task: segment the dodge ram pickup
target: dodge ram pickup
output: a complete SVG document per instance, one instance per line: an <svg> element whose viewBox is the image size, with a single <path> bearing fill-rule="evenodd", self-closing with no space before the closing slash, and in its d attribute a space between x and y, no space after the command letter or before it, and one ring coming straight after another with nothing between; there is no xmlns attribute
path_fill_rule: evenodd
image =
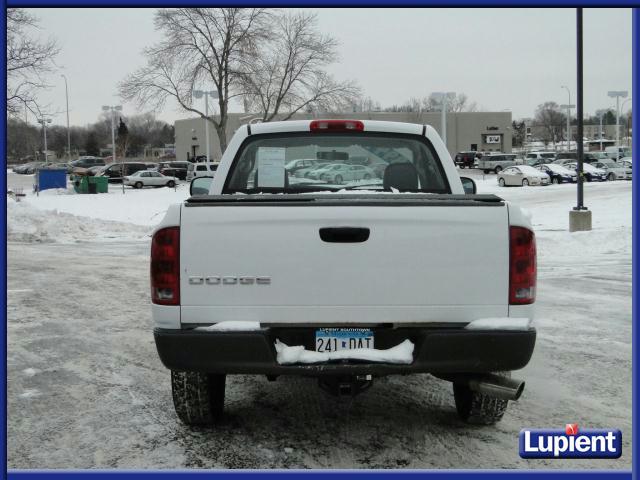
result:
<svg viewBox="0 0 640 480"><path fill-rule="evenodd" d="M283 374L317 377L321 387L334 395L354 395L368 388L377 377L393 374L427 373L452 383L457 412L466 423L492 424L502 419L509 401L519 399L525 382L511 378L511 372L523 368L530 360L537 335L532 323L536 288L536 244L530 220L520 208L493 195L476 194L474 181L459 177L452 158L435 130L430 126L391 122L348 120L306 120L242 125L231 139L214 177L198 177L192 181L190 199L171 206L154 232L151 244L151 293L155 343L162 363L170 370L174 404L178 419L189 425L214 424L223 412L226 374L265 374L270 381ZM341 158L323 166L340 165L340 172L365 163L379 165L374 176L319 176L315 179L291 176L284 167L297 159L324 158L331 152L339 152Z"/></svg>

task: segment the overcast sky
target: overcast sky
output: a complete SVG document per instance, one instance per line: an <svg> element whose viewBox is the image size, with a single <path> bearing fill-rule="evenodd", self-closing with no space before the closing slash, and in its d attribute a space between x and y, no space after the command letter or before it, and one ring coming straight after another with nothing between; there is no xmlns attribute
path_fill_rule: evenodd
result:
<svg viewBox="0 0 640 480"><path fill-rule="evenodd" d="M366 95L380 102L383 107L401 103L412 97L423 97L434 91L464 92L484 110L496 111L511 110L515 118L532 117L537 105L548 100L566 104L569 95L560 85L570 86L572 104L576 101L576 60L575 9L318 9L319 29L339 39L341 59L328 70L337 78L357 80ZM96 121L104 104L121 104L116 85L124 76L144 63L143 48L159 40L160 34L153 27L154 9L111 8L74 9L59 8L55 9L30 9L39 17L42 35L56 38L62 50L56 61L69 80L71 125L82 125ZM587 113L616 104L606 96L608 90L628 90L631 96L632 74L632 21L630 9L584 9L585 109ZM55 123L66 123L64 81L58 74L50 78L53 88L42 96L45 103L51 103ZM186 116L171 103L157 116L170 123ZM123 104L126 115L140 113L132 104ZM231 111L241 111L240 105L233 104Z"/></svg>

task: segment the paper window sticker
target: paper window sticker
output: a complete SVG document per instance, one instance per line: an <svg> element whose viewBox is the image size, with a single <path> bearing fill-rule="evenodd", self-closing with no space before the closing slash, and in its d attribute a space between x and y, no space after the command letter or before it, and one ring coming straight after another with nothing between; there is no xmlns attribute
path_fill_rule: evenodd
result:
<svg viewBox="0 0 640 480"><path fill-rule="evenodd" d="M258 187L265 187L284 188L285 182L285 159L286 149L281 147L260 147L258 150Z"/></svg>

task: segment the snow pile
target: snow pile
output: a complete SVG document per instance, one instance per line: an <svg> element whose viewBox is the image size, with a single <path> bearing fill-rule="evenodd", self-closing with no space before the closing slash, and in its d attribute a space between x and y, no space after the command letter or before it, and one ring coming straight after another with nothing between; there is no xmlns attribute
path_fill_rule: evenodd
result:
<svg viewBox="0 0 640 480"><path fill-rule="evenodd" d="M302 346L288 346L276 339L275 345L278 364L285 365L299 363L309 364L327 362L331 360L342 360L346 359L399 364L410 364L413 360L414 345L410 340L406 340L400 344L387 350L371 349L364 348L347 350L342 350L331 352L319 352L307 350Z"/></svg>
<svg viewBox="0 0 640 480"><path fill-rule="evenodd" d="M260 330L260 322L244 321L224 321L213 325L204 327L198 327L194 330L207 331L253 331Z"/></svg>
<svg viewBox="0 0 640 480"><path fill-rule="evenodd" d="M108 221L86 217L81 217L61 212L56 210L46 211L35 208L25 201L17 202L11 198L7 198L7 241L31 243L73 243L87 241L143 241L148 239L151 232L150 228L125 223Z"/></svg>
<svg viewBox="0 0 640 480"><path fill-rule="evenodd" d="M124 222L148 226L155 226L161 221L170 204L183 202L189 195L189 184L179 184L176 189L170 188L154 188L134 189L126 187L123 195L121 185L109 184L109 193L97 194L76 194L73 189L63 190L48 190L41 192L39 196L30 193L21 201L41 210L52 210L69 213L74 215L118 222Z"/></svg>

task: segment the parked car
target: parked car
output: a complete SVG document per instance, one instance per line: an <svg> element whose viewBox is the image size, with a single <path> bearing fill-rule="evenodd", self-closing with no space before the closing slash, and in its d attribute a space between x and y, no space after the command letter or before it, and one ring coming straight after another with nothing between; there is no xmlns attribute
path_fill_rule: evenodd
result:
<svg viewBox="0 0 640 480"><path fill-rule="evenodd" d="M104 166L103 166L97 165L99 166L94 166L87 169L87 174L90 176L94 176L100 172L104 169Z"/></svg>
<svg viewBox="0 0 640 480"><path fill-rule="evenodd" d="M116 163L112 163L106 166L95 175L98 176L104 176L108 177L108 182L113 183L121 183L123 176L130 176L139 171L155 169L158 164L142 162L118 162Z"/></svg>
<svg viewBox="0 0 640 480"><path fill-rule="evenodd" d="M587 163L583 163L583 170L584 176L587 182L598 181L607 181L607 174L605 171L595 167ZM577 163L573 163L566 163L565 167L577 172Z"/></svg>
<svg viewBox="0 0 640 480"><path fill-rule="evenodd" d="M498 182L500 186L527 186L548 185L550 181L549 175L527 165L521 165L507 168L498 174Z"/></svg>
<svg viewBox="0 0 640 480"><path fill-rule="evenodd" d="M375 172L370 168L360 165L352 165L340 163L334 163L315 170L309 173L309 178L316 179L330 183L341 184L344 182L348 182L376 178Z"/></svg>
<svg viewBox="0 0 640 480"><path fill-rule="evenodd" d="M607 179L610 181L617 180L632 180L632 169L626 167L620 163L615 161L611 159L603 159L599 161L592 164L595 167L601 169L605 171L607 175Z"/></svg>
<svg viewBox="0 0 640 480"><path fill-rule="evenodd" d="M69 162L69 166L73 169L74 168L83 168L87 169L96 166L105 166L105 161L103 158L91 156L83 156L73 161Z"/></svg>
<svg viewBox="0 0 640 480"><path fill-rule="evenodd" d="M508 167L516 165L515 160L517 156L515 154L493 153L487 153L489 154L484 154L479 158L475 160L474 165L477 168L482 169L485 174L489 173L491 171L497 174L501 171Z"/></svg>
<svg viewBox="0 0 640 480"><path fill-rule="evenodd" d="M297 159L289 162L284 166L286 170L290 176L298 176L297 172L304 169L316 168L319 164L318 160L314 159Z"/></svg>
<svg viewBox="0 0 640 480"><path fill-rule="evenodd" d="M545 163L549 163L553 162L556 158L556 152L548 151L538 151L536 152L530 152L526 154L525 159L526 163L529 165L535 164L535 162L529 162L532 161L536 161L540 164L540 162Z"/></svg>
<svg viewBox="0 0 640 480"><path fill-rule="evenodd" d="M179 179L173 176L166 176L159 172L148 170L141 170L124 177L124 184L139 189L148 186L155 186L153 187L166 186L172 188L179 182Z"/></svg>
<svg viewBox="0 0 640 480"><path fill-rule="evenodd" d="M25 164L17 166L14 170L15 173L22 174L34 174L36 170L44 165L44 162L30 162Z"/></svg>
<svg viewBox="0 0 640 480"><path fill-rule="evenodd" d="M353 396L366 390L379 376L431 373L452 384L457 413L465 423L491 425L503 418L509 401L519 398L525 383L512 377L510 372L527 366L535 346L536 238L529 217L517 206L492 195L473 195L473 180L460 178L442 140L431 126L364 120L300 120L239 126L223 155L218 176L194 179L191 198L169 206L165 217L154 230L150 250L150 287L154 338L160 360L171 373L172 396L177 417L187 425L218 425L224 414L226 376L236 374L268 375L271 381L284 374L317 377L321 387L333 394ZM379 191L397 190L407 195L374 195L356 192L358 187L312 183L288 183L284 164L270 165L268 186L253 185L261 145L277 146L283 157L302 148L312 150L320 141L323 148L343 149L346 142L358 149L408 156L404 162L389 162ZM353 189L351 195L333 194L347 188ZM402 389L402 381L395 382L394 390Z"/></svg>
<svg viewBox="0 0 640 480"><path fill-rule="evenodd" d="M627 168L632 169L632 157L624 157L617 161L620 163L620 164Z"/></svg>
<svg viewBox="0 0 640 480"><path fill-rule="evenodd" d="M189 162L186 180L190 182L195 178L201 176L207 176L214 177L219 164L217 163L211 163L208 171L206 163L193 163Z"/></svg>
<svg viewBox="0 0 640 480"><path fill-rule="evenodd" d="M568 183L577 182L577 175L575 172L568 169L560 165L552 163L542 164L536 166L535 168L540 171L547 174L550 178L551 183L555 184L564 183Z"/></svg>
<svg viewBox="0 0 640 480"><path fill-rule="evenodd" d="M458 152L454 159L454 163L461 168L474 168L474 162L477 157L477 151L465 151L463 152Z"/></svg>
<svg viewBox="0 0 640 480"><path fill-rule="evenodd" d="M605 152L610 158L614 160L618 160L625 157L631 156L631 150L629 147L619 146L611 146L605 148Z"/></svg>
<svg viewBox="0 0 640 480"><path fill-rule="evenodd" d="M174 176L182 180L186 180L191 162L185 161L161 161L158 165L158 171L164 175L169 176Z"/></svg>

